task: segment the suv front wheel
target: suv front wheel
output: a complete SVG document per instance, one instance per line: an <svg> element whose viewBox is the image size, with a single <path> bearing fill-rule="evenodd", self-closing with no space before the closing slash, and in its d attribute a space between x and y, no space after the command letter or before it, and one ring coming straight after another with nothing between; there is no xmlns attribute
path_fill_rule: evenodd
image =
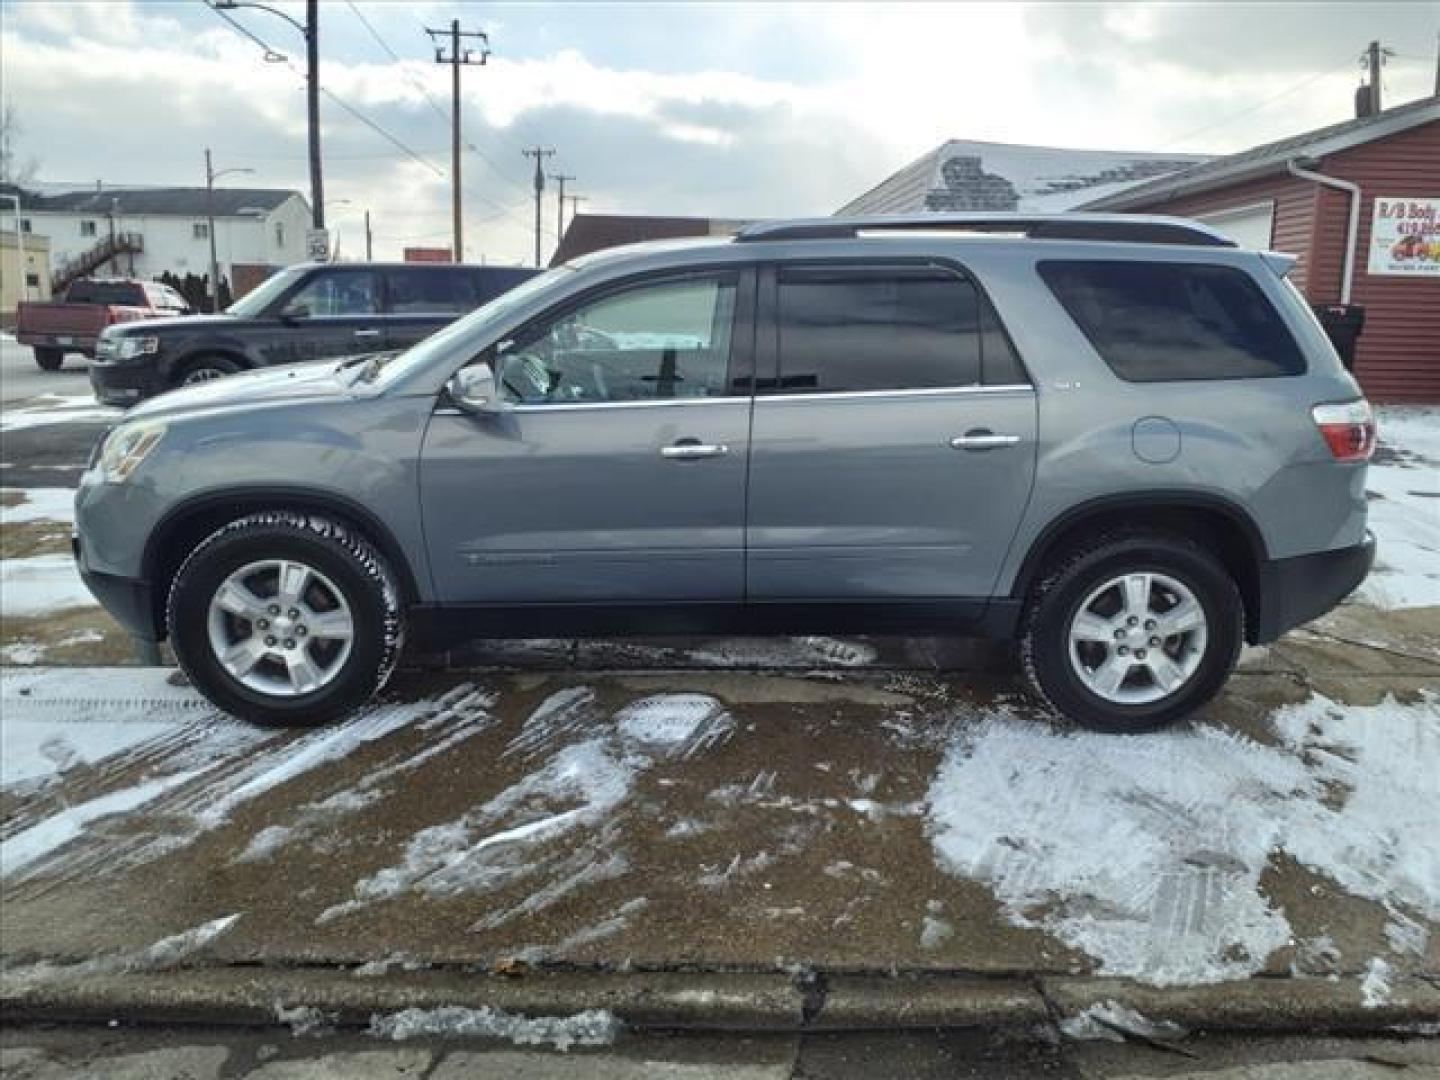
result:
<svg viewBox="0 0 1440 1080"><path fill-rule="evenodd" d="M1136 733L1153 730L1185 717L1215 696L1234 669L1243 636L1243 605L1236 583L1213 553L1187 539L1166 533L1131 532L1107 535L1071 550L1051 567L1035 590L1025 616L1021 642L1022 664L1033 690L1057 711L1087 727L1109 732Z"/></svg>
<svg viewBox="0 0 1440 1080"><path fill-rule="evenodd" d="M267 512L246 517L223 527L199 545L180 568L170 590L167 614L171 640L178 662L199 690L229 713L258 723L310 725L340 717L364 703L386 682L399 654L403 637L400 605L392 574L376 549L349 529L327 519L288 512Z"/></svg>

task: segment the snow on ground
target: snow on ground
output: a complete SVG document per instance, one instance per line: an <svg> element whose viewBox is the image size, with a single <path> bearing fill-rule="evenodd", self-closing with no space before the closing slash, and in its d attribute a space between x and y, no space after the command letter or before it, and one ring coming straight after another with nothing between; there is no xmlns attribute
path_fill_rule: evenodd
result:
<svg viewBox="0 0 1440 1080"><path fill-rule="evenodd" d="M67 488L0 488L0 500L20 499L15 505L0 505L0 525L50 521L73 524L75 491Z"/></svg>
<svg viewBox="0 0 1440 1080"><path fill-rule="evenodd" d="M1016 925L1040 928L1095 959L1102 974L1127 976L1160 985L1214 982L1253 975L1291 936L1289 923L1260 887L1261 875L1274 858L1287 855L1351 892L1384 903L1412 927L1407 911L1433 920L1440 913L1440 831L1434 828L1434 808L1440 804L1440 699L1431 694L1413 705L1340 706L1317 694L1306 704L1279 710L1272 719L1279 745L1262 745L1226 731L1203 727L1130 739L1087 733L1062 733L999 711L957 734L929 791L928 825L938 861L951 874L987 883Z"/></svg>
<svg viewBox="0 0 1440 1080"><path fill-rule="evenodd" d="M0 413L0 432L9 432L56 424L73 423L113 423L123 415L123 409L99 406L91 395L61 395L51 393L30 399L24 406L6 409Z"/></svg>
<svg viewBox="0 0 1440 1080"><path fill-rule="evenodd" d="M1440 606L1440 409L1392 406L1381 409L1378 417L1379 447L1368 471L1369 523L1378 540L1376 567L1359 590L1356 598L1385 609Z"/></svg>
<svg viewBox="0 0 1440 1080"><path fill-rule="evenodd" d="M39 616L78 608L96 606L96 600L81 580L73 556L66 553L37 555L24 558L0 560L0 616Z"/></svg>
<svg viewBox="0 0 1440 1080"><path fill-rule="evenodd" d="M419 1037L477 1037L504 1040L520 1045L551 1045L562 1052L576 1046L599 1046L612 1044L624 1025L608 1010L590 1010L564 1017L530 1017L508 1013L488 1006L476 1009L454 1005L431 1009L410 1008L396 1013L374 1015L369 1030L372 1035L398 1041Z"/></svg>

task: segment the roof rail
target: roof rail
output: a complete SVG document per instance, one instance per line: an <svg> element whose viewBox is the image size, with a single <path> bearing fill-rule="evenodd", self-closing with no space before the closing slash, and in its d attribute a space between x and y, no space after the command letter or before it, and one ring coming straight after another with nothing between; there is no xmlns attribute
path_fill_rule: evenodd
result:
<svg viewBox="0 0 1440 1080"><path fill-rule="evenodd" d="M796 219L753 223L735 234L738 242L817 239L850 239L867 232L904 232L947 231L1017 234L1030 238L1147 243L1221 247L1237 247L1233 241L1207 226L1184 218L1122 214L1062 213L1052 214L935 212L918 214Z"/></svg>

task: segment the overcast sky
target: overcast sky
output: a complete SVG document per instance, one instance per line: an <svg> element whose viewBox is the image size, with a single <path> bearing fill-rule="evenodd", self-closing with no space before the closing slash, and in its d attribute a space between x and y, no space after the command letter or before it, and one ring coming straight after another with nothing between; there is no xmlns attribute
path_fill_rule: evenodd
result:
<svg viewBox="0 0 1440 1080"><path fill-rule="evenodd" d="M322 85L415 151L418 162L328 99L321 99L327 192L343 252L360 251L359 209L372 209L378 257L396 256L404 245L449 243L449 68L436 65L424 28L461 23L490 33L492 57L464 71L466 256L513 263L531 252L530 166L520 148L537 144L558 149L549 168L577 176L570 189L587 197L584 210L726 217L826 214L947 138L1105 149L1228 152L1349 117L1363 47L1376 38L1395 51L1383 78L1387 105L1432 92L1440 3L999 5L440 3L325 0L321 4ZM21 120L20 155L37 159L41 181L202 185L204 147L213 148L217 167L251 167L233 182L308 191L302 43L293 27L265 12L239 11L232 17L290 60L274 64L199 0L0 0L0 86ZM554 186L543 204L547 254L555 240ZM275 4L303 20L303 3Z"/></svg>

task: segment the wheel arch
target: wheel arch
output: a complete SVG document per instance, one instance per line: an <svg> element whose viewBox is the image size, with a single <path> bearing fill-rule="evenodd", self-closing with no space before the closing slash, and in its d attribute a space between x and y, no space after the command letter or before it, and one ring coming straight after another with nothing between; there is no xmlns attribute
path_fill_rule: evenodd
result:
<svg viewBox="0 0 1440 1080"><path fill-rule="evenodd" d="M170 510L152 531L143 555L143 578L150 583L156 625L163 639L167 631L165 609L171 581L194 546L225 525L256 513L268 511L286 511L324 516L356 531L379 550L395 574L404 607L419 602L420 596L415 568L391 530L371 511L345 496L299 487L266 487L231 489L194 496Z"/></svg>
<svg viewBox="0 0 1440 1080"><path fill-rule="evenodd" d="M1240 506L1222 497L1206 493L1178 490L1105 496L1083 502L1059 514L1043 529L1027 551L1008 593L1013 600L1025 602L1049 562L1084 536L1115 528L1152 528L1174 532L1198 541L1212 549L1237 582L1245 606L1246 638L1253 641L1259 625L1263 598L1262 569L1269 557L1264 537L1254 519Z"/></svg>
<svg viewBox="0 0 1440 1080"><path fill-rule="evenodd" d="M175 383L178 378L197 361L209 358L222 358L234 362L243 370L250 370L256 367L254 360L241 348L224 344L206 343L192 348L176 356L170 363L166 378L167 383Z"/></svg>

